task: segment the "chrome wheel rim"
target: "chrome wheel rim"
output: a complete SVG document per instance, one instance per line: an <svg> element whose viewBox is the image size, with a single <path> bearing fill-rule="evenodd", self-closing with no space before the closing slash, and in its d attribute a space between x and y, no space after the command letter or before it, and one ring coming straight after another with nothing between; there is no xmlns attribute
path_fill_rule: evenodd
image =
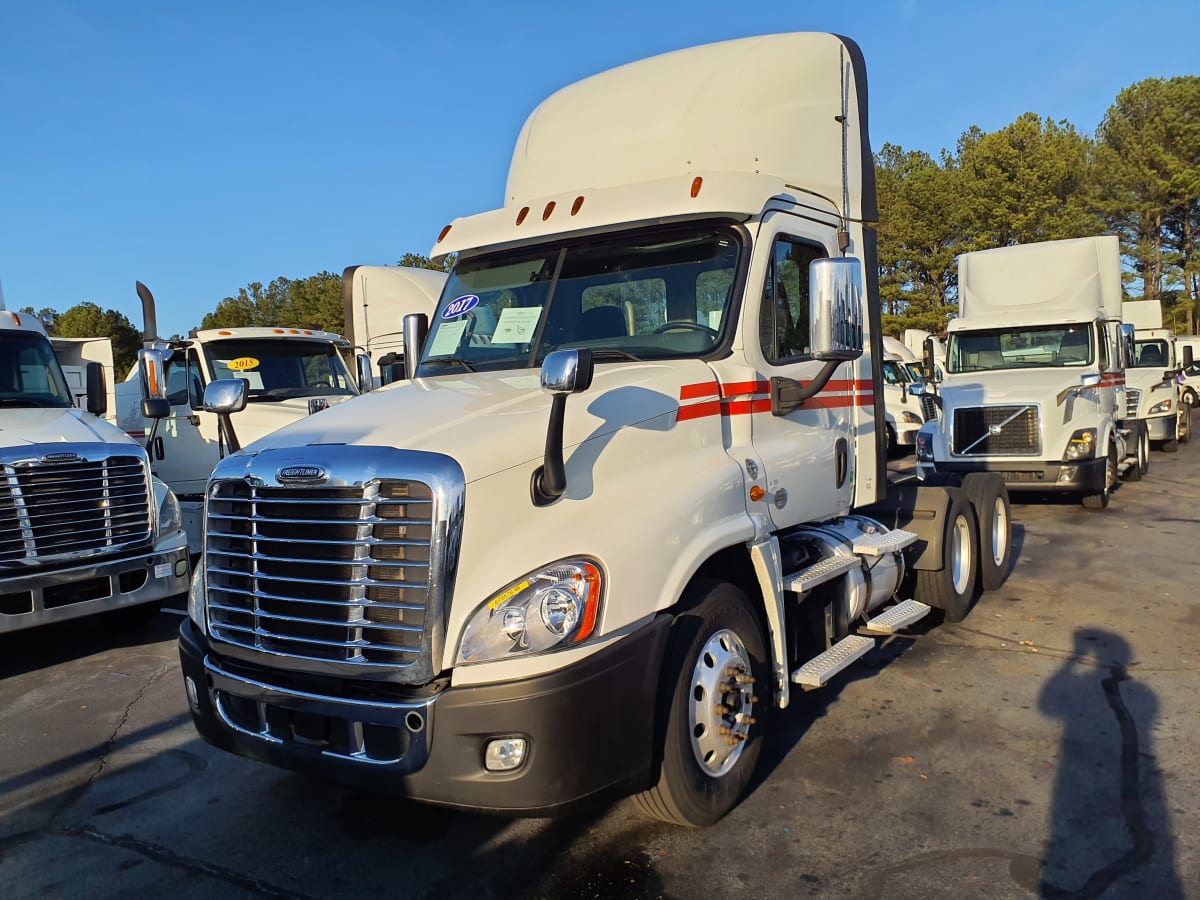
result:
<svg viewBox="0 0 1200 900"><path fill-rule="evenodd" d="M997 496L994 501L992 521L991 549L994 564L998 567L1002 563L1007 549L1008 529L1007 509L1002 497Z"/></svg>
<svg viewBox="0 0 1200 900"><path fill-rule="evenodd" d="M970 586L969 582L971 557L969 525L965 517L961 515L956 518L951 537L951 557L950 564L952 580L956 594L963 595L967 592Z"/></svg>
<svg viewBox="0 0 1200 900"><path fill-rule="evenodd" d="M689 726L692 751L701 770L710 777L717 778L729 772L740 758L754 720L752 714L757 698L753 696L754 681L749 654L737 634L728 629L720 629L708 639L699 653L689 684Z"/></svg>

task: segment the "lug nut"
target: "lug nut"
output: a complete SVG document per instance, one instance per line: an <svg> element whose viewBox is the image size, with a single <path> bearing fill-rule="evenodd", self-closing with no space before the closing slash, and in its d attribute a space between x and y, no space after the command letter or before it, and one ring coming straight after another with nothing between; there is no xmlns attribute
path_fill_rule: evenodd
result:
<svg viewBox="0 0 1200 900"><path fill-rule="evenodd" d="M728 714L730 711L728 707L722 704L715 705L715 712L719 715L723 716Z"/></svg>
<svg viewBox="0 0 1200 900"><path fill-rule="evenodd" d="M731 729L727 726L720 726L718 729L718 735L727 735L731 734Z"/></svg>
<svg viewBox="0 0 1200 900"><path fill-rule="evenodd" d="M743 714L739 714L736 718L737 722L741 724L752 725L756 724L756 718Z"/></svg>
<svg viewBox="0 0 1200 900"><path fill-rule="evenodd" d="M756 704L759 703L759 698L756 696L752 695L749 699L748 703L752 704Z"/></svg>
<svg viewBox="0 0 1200 900"><path fill-rule="evenodd" d="M739 676L735 679L738 684L754 684L756 679L752 676Z"/></svg>

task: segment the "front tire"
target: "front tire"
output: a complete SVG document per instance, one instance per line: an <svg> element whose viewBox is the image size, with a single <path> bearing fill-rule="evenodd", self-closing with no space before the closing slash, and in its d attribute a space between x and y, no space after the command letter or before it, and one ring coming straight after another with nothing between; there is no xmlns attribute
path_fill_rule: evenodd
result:
<svg viewBox="0 0 1200 900"><path fill-rule="evenodd" d="M1081 504L1087 509L1094 511L1099 511L1107 508L1111 496L1111 492L1116 483L1117 464L1115 444L1110 442L1106 459L1105 474L1105 483L1102 490L1095 493L1082 495Z"/></svg>
<svg viewBox="0 0 1200 900"><path fill-rule="evenodd" d="M661 765L656 785L634 798L638 806L649 815L681 826L702 827L715 823L738 803L748 786L759 758L770 704L767 656L763 630L745 594L737 587L725 582L697 581L684 596L685 607L674 623L662 682L664 723ZM753 695L757 686L762 698Z"/></svg>
<svg viewBox="0 0 1200 900"><path fill-rule="evenodd" d="M1012 551L1011 528L1011 508L1007 491L1002 479L996 476L979 473L970 473L964 478L962 486L976 513L978 530L979 552L979 575L981 587L985 590L995 590L1002 586L1007 577Z"/></svg>
<svg viewBox="0 0 1200 900"><path fill-rule="evenodd" d="M945 529L942 542L942 569L935 571L917 570L914 591L914 599L940 610L946 622L959 622L966 618L975 600L979 565L977 549L979 545L978 528L972 504L963 489L947 488L950 501L945 520Z"/></svg>

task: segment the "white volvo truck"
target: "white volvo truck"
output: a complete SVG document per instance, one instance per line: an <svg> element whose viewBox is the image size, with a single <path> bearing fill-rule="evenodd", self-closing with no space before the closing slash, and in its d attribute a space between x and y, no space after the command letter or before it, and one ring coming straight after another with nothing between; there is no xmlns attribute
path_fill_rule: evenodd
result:
<svg viewBox="0 0 1200 900"><path fill-rule="evenodd" d="M962 488L887 485L884 459L880 317L873 231L876 207L862 56L852 41L828 34L787 34L737 40L666 54L603 73L555 92L532 113L517 140L503 208L452 221L432 252L459 254L427 333L420 315L405 319L410 378L279 431L218 465L208 486L205 555L179 641L185 687L197 729L211 744L261 761L435 804L512 814L546 814L604 794L636 793L649 814L691 826L715 822L745 793L767 733L796 690L819 687L890 634L938 606L951 621L966 616L987 566L1002 576L1009 550L1007 495L999 478L982 474ZM210 384L204 402L225 414L243 402L239 383ZM989 536L980 559L976 508Z"/></svg>
<svg viewBox="0 0 1200 900"><path fill-rule="evenodd" d="M1190 404L1183 403L1184 389L1179 375L1192 364L1192 358L1184 359L1185 352L1191 353L1187 344L1181 350L1172 331L1163 328L1161 305L1157 300L1124 301L1122 308L1123 323L1134 328L1134 354L1125 374L1129 394L1139 398L1139 416L1146 421L1149 438L1153 445L1167 453L1176 452L1180 443L1190 440Z"/></svg>
<svg viewBox="0 0 1200 900"><path fill-rule="evenodd" d="M1126 369L1132 348L1128 332L1122 330L1122 304L1118 239L1112 235L1013 246L962 254L959 259L959 315L949 323L944 377L940 390L941 417L925 426L918 437L917 454L920 474L988 472L1000 473L1010 490L1072 492L1090 509L1105 509L1119 475L1135 481L1148 470L1149 441L1145 422L1139 417L1137 392L1126 389ZM926 343L926 368L932 371L936 360L931 338Z"/></svg>
<svg viewBox="0 0 1200 900"><path fill-rule="evenodd" d="M129 434L144 433L154 473L173 489L181 506L191 554L195 557L202 549L204 489L210 473L228 451L230 437L242 447L288 424L359 394L358 383L342 358L351 346L342 336L320 330L285 327L242 327L198 330L186 339L166 340L158 338L154 298L140 281L136 286L143 303L145 346L162 352L162 380L151 387L144 364L117 388L118 425ZM204 388L214 380L242 378L248 386L247 407L228 424L229 435L222 433L217 416L202 409ZM167 400L169 413L157 422L143 417L142 401L150 396Z"/></svg>
<svg viewBox="0 0 1200 900"><path fill-rule="evenodd" d="M112 610L134 619L151 616L165 598L184 594L188 587L189 566L178 504L169 488L151 475L145 452L133 440L102 418L110 401L100 361L82 363L86 397L83 410L75 406L73 393L42 326L33 316L6 310L0 294L0 633Z"/></svg>
<svg viewBox="0 0 1200 900"><path fill-rule="evenodd" d="M447 278L446 272L416 267L384 266L352 266L343 271L343 296L348 340L368 356L371 368L371 387L378 387L405 378L403 324L405 315L422 313L432 316Z"/></svg>

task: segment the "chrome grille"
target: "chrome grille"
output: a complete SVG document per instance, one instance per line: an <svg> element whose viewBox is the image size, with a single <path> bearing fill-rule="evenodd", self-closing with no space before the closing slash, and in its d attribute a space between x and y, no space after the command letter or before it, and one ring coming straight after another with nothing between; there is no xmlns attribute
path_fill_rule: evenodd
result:
<svg viewBox="0 0 1200 900"><path fill-rule="evenodd" d="M990 406L986 407L962 408L954 410L953 433L953 453L957 455L1028 455L1040 452L1039 420L1038 411L1035 406Z"/></svg>
<svg viewBox="0 0 1200 900"><path fill-rule="evenodd" d="M919 398L922 416L926 422L931 422L939 419L939 408L934 396L930 393L922 393Z"/></svg>
<svg viewBox="0 0 1200 900"><path fill-rule="evenodd" d="M1138 416L1141 398L1142 393L1140 389L1126 388L1125 394L1126 396L1126 418L1137 418Z"/></svg>
<svg viewBox="0 0 1200 900"><path fill-rule="evenodd" d="M433 492L427 484L410 480L379 479L362 485L309 487L259 486L245 480L213 482L208 497L206 523L207 610L211 635L219 641L255 651L344 666L406 668L421 658L427 635L434 520Z"/></svg>
<svg viewBox="0 0 1200 900"><path fill-rule="evenodd" d="M66 451L54 454L65 459L29 459L0 463L0 566L71 559L148 542L152 528L148 470L143 456L135 455L94 458Z"/></svg>

